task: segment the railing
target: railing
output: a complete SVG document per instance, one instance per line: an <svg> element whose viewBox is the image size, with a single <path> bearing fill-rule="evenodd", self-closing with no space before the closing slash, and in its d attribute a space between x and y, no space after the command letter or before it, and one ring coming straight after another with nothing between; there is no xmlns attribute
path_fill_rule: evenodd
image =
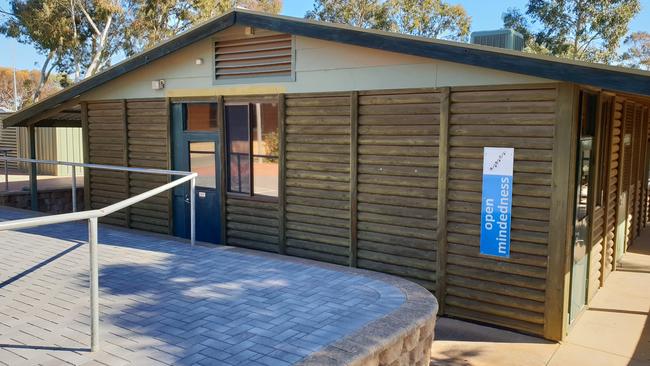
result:
<svg viewBox="0 0 650 366"><path fill-rule="evenodd" d="M0 157L0 161L10 161L64 165L72 167L73 187L73 207L76 212L76 167L166 175L182 177L166 184L100 209L15 220L0 222L0 231L7 230L14 230L73 221L88 220L88 227L90 259L90 288L91 310L91 351L99 351L99 315L98 292L98 265L97 252L98 230L98 218L106 216L185 183L190 181L190 242L193 247L195 243L195 181L197 173L179 171L141 168L133 168L117 166L79 163L7 157Z"/></svg>

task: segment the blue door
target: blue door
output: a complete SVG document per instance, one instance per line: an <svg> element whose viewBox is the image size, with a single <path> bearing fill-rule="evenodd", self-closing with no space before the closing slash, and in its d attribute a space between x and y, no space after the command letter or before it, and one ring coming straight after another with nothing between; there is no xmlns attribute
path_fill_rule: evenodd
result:
<svg viewBox="0 0 650 366"><path fill-rule="evenodd" d="M172 103L172 121L173 161L175 170L190 171L198 173L196 181L195 199L196 207L196 240L213 243L220 243L221 234L220 183L220 142L217 127L217 103L202 102L198 103ZM190 238L190 188L188 183L174 189L173 200L174 234L181 237Z"/></svg>

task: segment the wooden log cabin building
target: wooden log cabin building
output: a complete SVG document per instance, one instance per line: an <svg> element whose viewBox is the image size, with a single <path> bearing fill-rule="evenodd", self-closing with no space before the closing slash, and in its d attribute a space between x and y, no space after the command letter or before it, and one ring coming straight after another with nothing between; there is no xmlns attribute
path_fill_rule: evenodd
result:
<svg viewBox="0 0 650 366"><path fill-rule="evenodd" d="M388 273L408 278L434 292L440 303L441 314L488 323L556 340L564 339L574 321L617 266L617 262L650 220L648 200L648 161L650 73L474 45L428 39L238 10L211 20L5 119L5 126L48 127L82 127L86 163L198 171L197 236L202 241L256 249ZM479 254L483 147L514 147L514 167L510 257L502 259ZM105 223L184 237L188 236L188 190L184 188L151 199L105 219ZM91 170L85 173L85 198L91 208L99 208L165 183L170 178L144 174Z"/></svg>

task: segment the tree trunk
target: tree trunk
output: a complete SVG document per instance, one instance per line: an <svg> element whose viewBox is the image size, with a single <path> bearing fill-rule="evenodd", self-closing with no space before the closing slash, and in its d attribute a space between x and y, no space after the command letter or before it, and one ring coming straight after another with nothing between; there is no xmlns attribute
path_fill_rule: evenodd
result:
<svg viewBox="0 0 650 366"><path fill-rule="evenodd" d="M48 67L50 63L56 54L56 50L50 50L41 69L40 74L40 80L38 85L34 93L34 102L38 102L41 95L41 91L46 84L54 66Z"/></svg>
<svg viewBox="0 0 650 366"><path fill-rule="evenodd" d="M102 59L102 55L106 45L108 33L111 26L112 20L112 15L108 15L105 26L97 42L97 48L94 55L91 63L87 69L84 78L94 75L99 69Z"/></svg>

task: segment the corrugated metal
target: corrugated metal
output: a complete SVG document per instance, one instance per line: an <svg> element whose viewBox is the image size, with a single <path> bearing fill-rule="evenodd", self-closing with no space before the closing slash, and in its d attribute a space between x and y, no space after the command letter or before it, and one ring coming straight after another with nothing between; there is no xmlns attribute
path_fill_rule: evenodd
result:
<svg viewBox="0 0 650 366"><path fill-rule="evenodd" d="M76 162L83 162L83 153L81 128L69 127L71 128L36 128L36 149L37 159L48 160L54 160ZM20 157L29 158L29 140L27 128L19 128L18 133L18 152ZM38 167L39 174L65 176L71 174L71 168L52 165L40 164ZM27 165L20 163L20 169L27 170Z"/></svg>
<svg viewBox="0 0 650 366"><path fill-rule="evenodd" d="M55 132L56 137L56 159L60 161L76 162L83 163L82 133L82 129L71 127L69 128L57 128ZM59 166L58 165L56 175L63 176L67 176L72 174L71 167ZM77 169L78 174L82 173L81 169Z"/></svg>
<svg viewBox="0 0 650 366"><path fill-rule="evenodd" d="M12 157L16 157L17 139L17 128L10 128L4 129L2 124L2 120L7 114L0 113L0 148L8 148L13 150L8 153L8 156ZM14 162L10 162L8 165L10 169L15 169L18 165Z"/></svg>

